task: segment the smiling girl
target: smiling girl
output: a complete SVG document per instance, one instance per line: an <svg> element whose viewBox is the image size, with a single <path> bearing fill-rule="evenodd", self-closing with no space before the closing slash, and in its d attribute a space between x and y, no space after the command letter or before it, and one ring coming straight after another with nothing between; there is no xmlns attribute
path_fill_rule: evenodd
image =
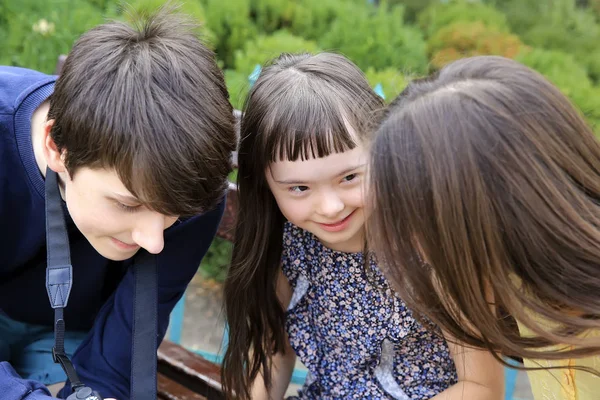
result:
<svg viewBox="0 0 600 400"><path fill-rule="evenodd" d="M314 56L283 54L262 72L250 94L242 121L238 179L240 208L231 266L225 286L226 314L230 329L230 341L223 365L224 383L228 397L262 399L282 399L289 383L297 355L310 373L296 398L305 399L367 398L372 399L502 399L502 369L490 353L449 344L440 331L423 327L392 290L380 271L374 257L366 255L364 189L368 121L384 104L373 91L358 68L341 55L323 53Z"/></svg>

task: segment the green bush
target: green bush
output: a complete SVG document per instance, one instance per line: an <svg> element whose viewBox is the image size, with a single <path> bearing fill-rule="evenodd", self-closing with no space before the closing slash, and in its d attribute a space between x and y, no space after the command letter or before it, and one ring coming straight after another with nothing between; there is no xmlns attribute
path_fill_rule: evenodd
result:
<svg viewBox="0 0 600 400"><path fill-rule="evenodd" d="M338 16L350 11L355 12L369 7L366 0L299 0L294 1L286 0L250 0L251 6L251 13L256 26L260 27L260 34L268 34L285 29L296 35L309 40L316 40L329 30L330 25L335 21Z"/></svg>
<svg viewBox="0 0 600 400"><path fill-rule="evenodd" d="M269 34L282 29L286 29L290 27L294 11L296 6L295 2L287 0L250 0L251 8L251 12L254 17L254 20L257 26L261 28L261 33Z"/></svg>
<svg viewBox="0 0 600 400"><path fill-rule="evenodd" d="M417 21L417 18L420 13L432 4L440 1L438 0L388 0L386 4L390 7L394 7L399 5L404 7L404 13L405 21L413 23Z"/></svg>
<svg viewBox="0 0 600 400"><path fill-rule="evenodd" d="M51 2L35 0L21 0L17 1L6 1L0 2L0 39L0 64L25 67L48 73L54 72L57 61L59 55L68 53L76 39L87 30L96 25L104 22L101 11L85 0L59 0Z"/></svg>
<svg viewBox="0 0 600 400"><path fill-rule="evenodd" d="M584 67L579 64L573 56L562 51L539 49L537 48L530 51L525 51L517 57L517 60L539 72L545 76L567 94L569 97L574 89L576 91L585 88L591 87L591 82Z"/></svg>
<svg viewBox="0 0 600 400"><path fill-rule="evenodd" d="M230 182L235 183L237 182L238 171L236 167L230 174L229 173L228 179Z"/></svg>
<svg viewBox="0 0 600 400"><path fill-rule="evenodd" d="M202 0L206 11L207 24L211 31L213 31L216 37L215 44L215 49L217 56L223 63L223 68L233 68L235 51L242 49L246 42L256 37L257 30L250 17L250 0Z"/></svg>
<svg viewBox="0 0 600 400"><path fill-rule="evenodd" d="M426 46L422 34L418 29L403 24L402 7L395 7L391 10L387 10L386 7L368 7L367 12L352 10L339 16L332 26L330 30L318 43L323 49L339 51L348 57L365 71L369 66L376 69L393 68L399 68L411 72L421 73L426 71L428 62L426 54Z"/></svg>
<svg viewBox="0 0 600 400"><path fill-rule="evenodd" d="M331 26L338 17L348 11L348 4L350 0L305 0L296 3L292 14L290 30L293 34L300 36L307 39L317 41L328 32ZM350 4L351 9L356 9L356 5Z"/></svg>
<svg viewBox="0 0 600 400"><path fill-rule="evenodd" d="M531 0L488 0L490 4L503 13L507 18L508 23L512 31L520 35L522 35L536 25L540 25L542 21L551 25L557 26L561 24L563 19L571 14L575 9L575 0L553 0L549 1Z"/></svg>
<svg viewBox="0 0 600 400"><path fill-rule="evenodd" d="M574 55L578 62L586 68L590 77L596 81L600 81L600 26L591 12L580 10L573 10L570 14L565 16L557 21L548 18L541 21L522 35L525 42L535 47L560 50Z"/></svg>
<svg viewBox="0 0 600 400"><path fill-rule="evenodd" d="M596 86L591 86L593 87L584 88L578 91L572 93L571 98L581 111L588 121L596 133L600 138L600 87Z"/></svg>
<svg viewBox="0 0 600 400"><path fill-rule="evenodd" d="M248 42L243 50L238 50L235 54L235 70L247 77L254 69L256 65L263 65L268 61L278 56L283 52L295 53L300 52L304 52L315 53L321 51L315 43L293 35L286 31L278 31L268 36L258 36L255 40Z"/></svg>
<svg viewBox="0 0 600 400"><path fill-rule="evenodd" d="M598 22L598 14L595 14L595 6L600 10L600 0L588 1L589 8L579 8L576 0L555 0L551 1L527 0L491 0L496 7L507 15L508 21L514 32L518 33L526 44L540 48L560 50L574 55L580 64L586 67L589 75L595 82L600 82L600 26Z"/></svg>
<svg viewBox="0 0 600 400"><path fill-rule="evenodd" d="M108 11L106 10L114 9L115 5L117 5L119 0L89 0L90 5L91 4L100 10L104 12Z"/></svg>
<svg viewBox="0 0 600 400"><path fill-rule="evenodd" d="M590 123L595 127L597 132L600 133L600 89L592 85L591 81L588 77L585 68L578 64L572 55L560 51L552 50L533 49L518 56L517 60L539 72L558 87L564 94L568 96L587 118Z"/></svg>
<svg viewBox="0 0 600 400"><path fill-rule="evenodd" d="M234 108L241 110L248 93L250 87L247 75L243 73L233 70L228 69L224 71L225 79L229 94L231 103Z"/></svg>
<svg viewBox="0 0 600 400"><path fill-rule="evenodd" d="M592 11L595 15L598 21L600 21L600 0L589 0L589 4Z"/></svg>
<svg viewBox="0 0 600 400"><path fill-rule="evenodd" d="M366 70L365 75L371 87L375 87L377 84L381 84L385 97L386 102L390 102L409 84L409 79L398 70L390 68L378 71L371 67Z"/></svg>
<svg viewBox="0 0 600 400"><path fill-rule="evenodd" d="M117 4L116 13L119 17L131 11L133 11L141 15L147 15L152 13L169 2L168 0L119 0L114 4ZM183 1L181 2L177 2L178 7L177 11L188 15L200 22L204 23L206 20L206 16L202 5L197 1Z"/></svg>
<svg viewBox="0 0 600 400"><path fill-rule="evenodd" d="M446 64L461 58L479 55L498 55L510 58L514 58L526 48L517 36L501 31L494 27L488 27L480 22L468 23L462 22L458 22L441 28L428 41L428 50L431 57L431 63L433 67L440 69Z"/></svg>
<svg viewBox="0 0 600 400"><path fill-rule="evenodd" d="M435 2L425 9L418 17L418 23L427 38L436 33L441 28L457 22L465 22L463 23L477 22L481 23L487 27L492 27L499 31L508 32L508 24L505 15L493 7L479 2L470 2L466 0L455 0L447 3Z"/></svg>
<svg viewBox="0 0 600 400"><path fill-rule="evenodd" d="M587 54L581 54L580 62L586 66L590 77L596 84L600 85L600 51L594 51Z"/></svg>
<svg viewBox="0 0 600 400"><path fill-rule="evenodd" d="M202 261L199 268L200 274L206 279L213 279L218 282L224 282L227 273L227 269L231 259L232 244L226 240L216 237L213 241Z"/></svg>
<svg viewBox="0 0 600 400"><path fill-rule="evenodd" d="M120 0L116 7L110 8L111 17L118 19L128 19L132 10L135 14L146 15L150 14L160 7L169 2L166 0ZM216 40L216 36L207 26L207 18L205 10L199 2L187 0L187 1L174 4L181 4L177 11L187 15L202 27L199 32L206 44L214 48L214 44Z"/></svg>

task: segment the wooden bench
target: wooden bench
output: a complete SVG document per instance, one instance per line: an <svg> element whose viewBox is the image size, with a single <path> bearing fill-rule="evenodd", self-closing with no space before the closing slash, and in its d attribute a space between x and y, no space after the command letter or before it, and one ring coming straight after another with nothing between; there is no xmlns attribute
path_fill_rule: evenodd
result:
<svg viewBox="0 0 600 400"><path fill-rule="evenodd" d="M219 366L206 360L200 356L165 339L158 350L158 398L162 400L204 400L223 399Z"/></svg>

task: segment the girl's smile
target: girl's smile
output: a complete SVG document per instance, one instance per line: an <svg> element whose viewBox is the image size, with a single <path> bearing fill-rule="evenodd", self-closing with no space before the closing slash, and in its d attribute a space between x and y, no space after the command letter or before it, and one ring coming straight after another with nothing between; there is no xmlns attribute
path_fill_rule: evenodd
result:
<svg viewBox="0 0 600 400"><path fill-rule="evenodd" d="M330 232L338 232L342 231L348 227L350 223L350 220L354 214L356 210L354 210L348 215L342 219L334 223L318 223L321 225L322 229L327 231Z"/></svg>

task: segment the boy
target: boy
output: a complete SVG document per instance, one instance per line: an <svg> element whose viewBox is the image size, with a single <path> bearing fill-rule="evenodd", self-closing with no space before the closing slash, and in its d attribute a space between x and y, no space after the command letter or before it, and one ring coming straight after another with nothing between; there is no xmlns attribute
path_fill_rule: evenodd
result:
<svg viewBox="0 0 600 400"><path fill-rule="evenodd" d="M59 188L67 210L67 225L71 254L73 284L65 314L66 327L65 346L83 383L107 397L124 400L129 398L134 277L130 267L140 250L156 255L158 275L158 339L164 337L170 313L196 271L215 234L223 209L223 201L235 143L234 120L223 78L212 53L195 36L191 24L165 8L133 27L122 23L106 23L87 32L75 43L59 78L20 68L0 67L0 353L0 391L3 400L38 400L51 398L45 385L60 384L66 380L60 366L52 361L54 315L44 286L46 263L44 180L47 172L58 174ZM65 397L71 393L69 385L60 393Z"/></svg>

